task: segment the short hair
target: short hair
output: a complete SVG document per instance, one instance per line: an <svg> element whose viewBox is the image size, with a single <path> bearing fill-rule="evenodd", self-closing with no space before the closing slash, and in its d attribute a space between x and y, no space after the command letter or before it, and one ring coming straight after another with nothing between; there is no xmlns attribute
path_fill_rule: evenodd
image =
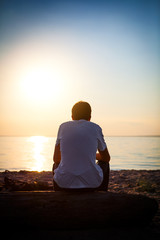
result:
<svg viewBox="0 0 160 240"><path fill-rule="evenodd" d="M72 110L72 116L73 120L78 120L82 119L86 120L90 120L91 116L91 107L89 103L82 101L77 102L73 107Z"/></svg>

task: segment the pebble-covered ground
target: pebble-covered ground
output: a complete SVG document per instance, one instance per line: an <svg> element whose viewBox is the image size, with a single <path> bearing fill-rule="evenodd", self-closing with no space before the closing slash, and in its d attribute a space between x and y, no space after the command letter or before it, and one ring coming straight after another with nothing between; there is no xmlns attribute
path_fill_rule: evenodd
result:
<svg viewBox="0 0 160 240"><path fill-rule="evenodd" d="M113 171L111 170L110 174L109 191L121 193L138 194L142 194L154 198L158 201L159 205L159 210L152 222L152 227L155 231L160 233L160 170L125 170ZM28 171L24 171L14 172L6 171L4 172L0 172L0 193L11 191L20 191L49 190L53 190L52 177L52 172L42 172Z"/></svg>
<svg viewBox="0 0 160 240"><path fill-rule="evenodd" d="M160 196L160 170L125 170L113 171L111 170L110 172L109 191L120 192L139 194L140 193L157 198ZM50 190L53 188L52 177L53 179L52 172L48 172L24 171L14 172L6 171L4 172L0 172L0 191L23 190Z"/></svg>

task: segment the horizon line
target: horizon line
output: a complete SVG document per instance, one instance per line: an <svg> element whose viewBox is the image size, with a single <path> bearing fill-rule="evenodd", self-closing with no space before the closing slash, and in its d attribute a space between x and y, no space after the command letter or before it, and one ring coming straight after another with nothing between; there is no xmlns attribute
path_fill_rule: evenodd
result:
<svg viewBox="0 0 160 240"><path fill-rule="evenodd" d="M104 137L160 137L160 135L158 134L156 135L104 135ZM0 135L0 137L34 137L36 136L39 137L37 136L42 137L55 137L57 136L49 135Z"/></svg>

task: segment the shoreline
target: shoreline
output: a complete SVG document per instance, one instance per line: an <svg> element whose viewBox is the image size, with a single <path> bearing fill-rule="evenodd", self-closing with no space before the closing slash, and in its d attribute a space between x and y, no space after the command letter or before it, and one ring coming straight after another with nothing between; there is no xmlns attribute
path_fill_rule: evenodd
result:
<svg viewBox="0 0 160 240"><path fill-rule="evenodd" d="M141 194L154 198L158 201L160 207L160 170L110 170L110 174L109 181L108 191L118 193ZM0 172L0 193L4 192L17 191L37 191L46 190L53 191L53 176L51 171L44 171L40 172L36 171L27 171L23 170L17 171L9 171Z"/></svg>
<svg viewBox="0 0 160 240"><path fill-rule="evenodd" d="M142 192L146 193L150 193L158 195L160 195L160 188L159 184L160 180L160 170L137 170L131 169L133 170L124 169L126 170L110 170L109 189L109 190L118 192L123 191L138 193ZM16 184L21 184L26 183L31 184L43 182L46 186L48 185L49 188L53 186L52 179L53 178L52 171L40 171L42 172L34 171L21 170L19 171L10 171L6 170L2 172L0 172L0 190L2 191L6 189L7 190L6 186L5 185L5 179L9 179L10 180Z"/></svg>

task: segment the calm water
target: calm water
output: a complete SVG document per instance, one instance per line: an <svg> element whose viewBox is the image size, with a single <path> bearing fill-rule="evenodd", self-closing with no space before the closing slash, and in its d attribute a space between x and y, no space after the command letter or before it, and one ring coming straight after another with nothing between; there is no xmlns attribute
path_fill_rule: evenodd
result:
<svg viewBox="0 0 160 240"><path fill-rule="evenodd" d="M55 142L56 139L52 137L43 137L32 137L0 137L0 171L9 170L11 171L16 170L16 171L23 170L51 171L52 167L52 159ZM106 140L111 157L111 170L124 169L160 169L160 137L107 137Z"/></svg>

